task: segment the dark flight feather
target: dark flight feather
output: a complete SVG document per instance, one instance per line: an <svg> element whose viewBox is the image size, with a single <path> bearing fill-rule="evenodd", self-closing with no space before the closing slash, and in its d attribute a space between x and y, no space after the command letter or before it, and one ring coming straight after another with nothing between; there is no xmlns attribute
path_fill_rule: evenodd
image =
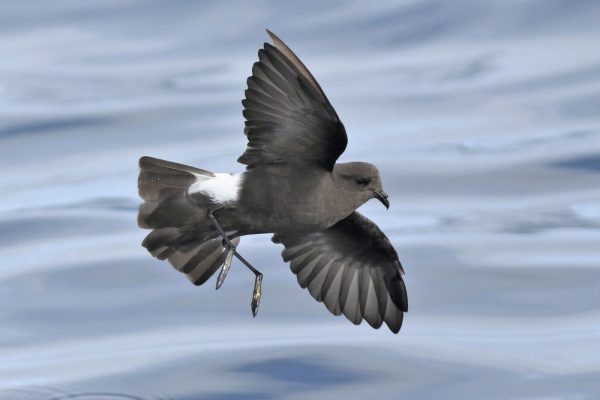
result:
<svg viewBox="0 0 600 400"><path fill-rule="evenodd" d="M297 276L300 286L304 288L308 287L311 294L316 300L324 302L329 311L337 315L341 312L353 323L358 324L364 319L374 328L379 328L384 321L394 333L399 331L404 313L408 308L408 303L405 286L402 277L403 271L396 252L387 238L375 224L357 212L354 213L324 231L309 233L276 233L273 237L274 242L283 244L285 248L282 254L285 261L291 261L291 269Z"/></svg>
<svg viewBox="0 0 600 400"><path fill-rule="evenodd" d="M259 61L252 67L252 75L248 80L248 88L245 93L246 98L242 102L244 107L243 114L246 119L245 132L248 138L247 148L238 161L250 168L282 161L295 165L310 166L332 171L337 158L343 153L347 144L347 136L343 125L324 93L312 75L290 49L274 35L269 32L276 46L265 43L264 48L259 51Z"/></svg>

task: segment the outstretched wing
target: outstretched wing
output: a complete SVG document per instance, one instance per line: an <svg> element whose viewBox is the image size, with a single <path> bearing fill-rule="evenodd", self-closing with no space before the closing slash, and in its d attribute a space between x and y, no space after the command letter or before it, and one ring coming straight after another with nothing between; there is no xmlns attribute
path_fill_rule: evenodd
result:
<svg viewBox="0 0 600 400"><path fill-rule="evenodd" d="M329 311L336 315L343 314L355 324L360 324L364 318L373 328L379 328L384 321L395 334L399 331L403 320L403 312L407 311L408 305L406 289L402 278L403 270L396 252L388 239L374 223L357 212L323 231L303 234L274 234L273 242L284 244L283 259L291 262L291 270L296 274L300 286L308 289L311 295L319 302L323 302Z"/></svg>
<svg viewBox="0 0 600 400"><path fill-rule="evenodd" d="M252 69L252 76L247 79L248 88L245 92L244 109L243 114L246 119L245 132L248 138L247 148L237 161L250 167L281 162L304 165L314 165L331 171L337 159L345 150L347 143L347 136L343 125L321 88L309 71L291 50L273 33L267 31L273 40L274 46L265 42L264 49L259 50L259 61L255 63Z"/></svg>

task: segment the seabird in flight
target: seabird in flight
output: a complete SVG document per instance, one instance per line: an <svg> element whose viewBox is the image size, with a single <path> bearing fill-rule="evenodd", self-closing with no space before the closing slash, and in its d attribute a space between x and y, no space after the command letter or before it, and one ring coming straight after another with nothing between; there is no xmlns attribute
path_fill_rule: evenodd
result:
<svg viewBox="0 0 600 400"><path fill-rule="evenodd" d="M260 301L262 274L237 252L241 236L273 232L273 242L284 244L283 259L289 261L301 287L306 289L334 315L344 314L354 325L363 321L378 329L384 321L392 332L398 333L407 307L407 293L402 277L404 273L396 252L388 239L374 223L355 210L373 197L389 208L388 195L383 191L379 171L374 165L363 162L336 163L348 144L345 128L320 86L302 62L276 35L267 30L274 44L265 43L258 53L259 60L253 66L243 101L247 149L237 160L247 168L240 174L213 173L206 170L145 156L139 160L140 172L138 182L139 194L145 202L139 208L138 221L139 227L152 230L141 244L154 256L168 261L197 285L203 284L221 267L216 286L222 286L234 256L256 275L251 304L252 314L256 315Z"/></svg>

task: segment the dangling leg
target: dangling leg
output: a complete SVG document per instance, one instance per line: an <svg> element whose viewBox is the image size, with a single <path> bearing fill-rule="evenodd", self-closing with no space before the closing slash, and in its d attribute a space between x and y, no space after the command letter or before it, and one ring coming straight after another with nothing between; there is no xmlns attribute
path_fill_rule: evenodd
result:
<svg viewBox="0 0 600 400"><path fill-rule="evenodd" d="M229 238L213 214L220 208L216 208L208 213L208 217L223 239L223 246L227 249L227 253L224 264L217 279L216 289L218 289L223 283L231 265L232 259L234 255L251 271L255 274L255 282L251 305L252 312L254 317L256 316L260 302L262 281L263 274L255 268L237 252L235 247L231 242Z"/></svg>
<svg viewBox="0 0 600 400"><path fill-rule="evenodd" d="M224 281L230 268L233 256L235 252L235 245L232 244L229 238L224 231L214 216L214 212L221 208L220 207L210 211L208 214L208 218L217 230L219 234L223 240L223 245L227 250L227 254L225 259L224 264L218 276L216 285L216 289L220 288Z"/></svg>

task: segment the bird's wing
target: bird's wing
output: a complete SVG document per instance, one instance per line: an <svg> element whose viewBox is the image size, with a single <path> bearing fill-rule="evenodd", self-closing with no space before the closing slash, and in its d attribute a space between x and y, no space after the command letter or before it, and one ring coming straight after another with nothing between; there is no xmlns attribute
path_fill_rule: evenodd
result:
<svg viewBox="0 0 600 400"><path fill-rule="evenodd" d="M267 31L273 40L274 46L265 42L264 49L259 50L259 61L253 65L252 74L247 81L248 88L243 101L245 122L245 133L248 138L247 148L237 161L250 167L267 164L283 162L302 165L313 165L331 171L337 159L345 150L347 143L345 128L317 82L309 71L293 52L273 33Z"/></svg>
<svg viewBox="0 0 600 400"><path fill-rule="evenodd" d="M399 331L403 318L403 312L407 311L408 304L406 290L402 277L404 273L396 252L388 239L374 223L357 212L355 212L324 231L309 233L276 233L273 237L273 242L282 243L285 247L282 256L285 261L291 261L291 270L296 274L300 286L308 289L311 295L319 302L323 302L329 311L336 315L343 314L356 325L364 319L374 328L379 328L384 321L395 334Z"/></svg>

